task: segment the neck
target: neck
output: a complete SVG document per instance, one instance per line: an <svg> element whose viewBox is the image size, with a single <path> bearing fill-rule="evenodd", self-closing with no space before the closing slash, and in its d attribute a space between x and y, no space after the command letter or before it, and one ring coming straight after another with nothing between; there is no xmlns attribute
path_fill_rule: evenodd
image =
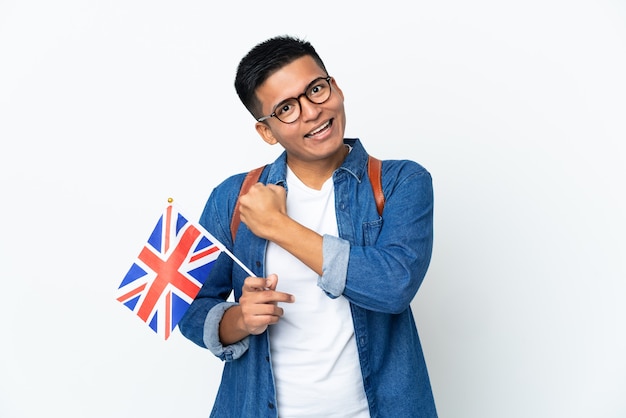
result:
<svg viewBox="0 0 626 418"><path fill-rule="evenodd" d="M345 145L340 152L336 153L335 157L323 160L310 162L306 163L302 161L296 161L292 162L287 159L287 163L289 167L293 172L304 184L313 189L320 190L323 184L331 177L335 170L341 166L350 150Z"/></svg>

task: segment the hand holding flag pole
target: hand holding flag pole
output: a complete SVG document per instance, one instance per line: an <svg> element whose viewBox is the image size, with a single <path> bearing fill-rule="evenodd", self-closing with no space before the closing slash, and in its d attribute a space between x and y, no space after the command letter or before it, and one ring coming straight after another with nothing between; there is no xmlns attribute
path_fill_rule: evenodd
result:
<svg viewBox="0 0 626 418"><path fill-rule="evenodd" d="M188 221L180 212L173 207L173 198L168 198L168 205L142 250L119 286L117 300L122 303L148 324L152 330L167 340L199 291L222 251L251 276L257 277L220 242L201 226Z"/></svg>

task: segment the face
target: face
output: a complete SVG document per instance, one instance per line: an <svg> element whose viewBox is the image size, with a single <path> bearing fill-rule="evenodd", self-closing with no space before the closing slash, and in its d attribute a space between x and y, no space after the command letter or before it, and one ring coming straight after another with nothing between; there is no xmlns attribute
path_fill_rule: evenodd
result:
<svg viewBox="0 0 626 418"><path fill-rule="evenodd" d="M264 122L257 122L256 127L257 131L266 142L272 145L278 143L287 151L290 166L303 164L305 165L336 161L339 165L345 155L343 140L346 120L345 115L343 93L332 78L330 99L321 104L315 104L308 100L306 96L301 95L313 80L327 75L310 56L304 56L283 67L268 78L256 91L257 97L262 104L262 115L270 115L277 105L287 99L300 96L301 114L298 120L290 124L283 123L273 116Z"/></svg>

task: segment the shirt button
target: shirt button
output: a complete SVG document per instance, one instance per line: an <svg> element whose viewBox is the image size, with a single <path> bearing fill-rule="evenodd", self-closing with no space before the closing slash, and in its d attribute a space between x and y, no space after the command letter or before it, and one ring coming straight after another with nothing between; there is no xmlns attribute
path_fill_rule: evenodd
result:
<svg viewBox="0 0 626 418"><path fill-rule="evenodd" d="M255 263L257 267L260 267L261 266L261 262L260 261L256 261L256 263Z"/></svg>
<svg viewBox="0 0 626 418"><path fill-rule="evenodd" d="M275 405L271 402L268 403L268 408L270 409L274 409L275 406L273 406Z"/></svg>

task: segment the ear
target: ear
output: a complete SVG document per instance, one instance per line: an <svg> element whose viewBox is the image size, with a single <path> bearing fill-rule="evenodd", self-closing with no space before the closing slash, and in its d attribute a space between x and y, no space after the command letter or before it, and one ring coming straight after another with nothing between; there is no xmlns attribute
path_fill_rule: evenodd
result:
<svg viewBox="0 0 626 418"><path fill-rule="evenodd" d="M256 129L259 134L264 141L270 145L274 145L278 142L275 138L271 129L268 125L262 122L257 122L255 126Z"/></svg>
<svg viewBox="0 0 626 418"><path fill-rule="evenodd" d="M333 76L331 79L331 81L333 89L333 93L334 93L338 94L344 101L344 96L342 91L338 85L336 80Z"/></svg>

